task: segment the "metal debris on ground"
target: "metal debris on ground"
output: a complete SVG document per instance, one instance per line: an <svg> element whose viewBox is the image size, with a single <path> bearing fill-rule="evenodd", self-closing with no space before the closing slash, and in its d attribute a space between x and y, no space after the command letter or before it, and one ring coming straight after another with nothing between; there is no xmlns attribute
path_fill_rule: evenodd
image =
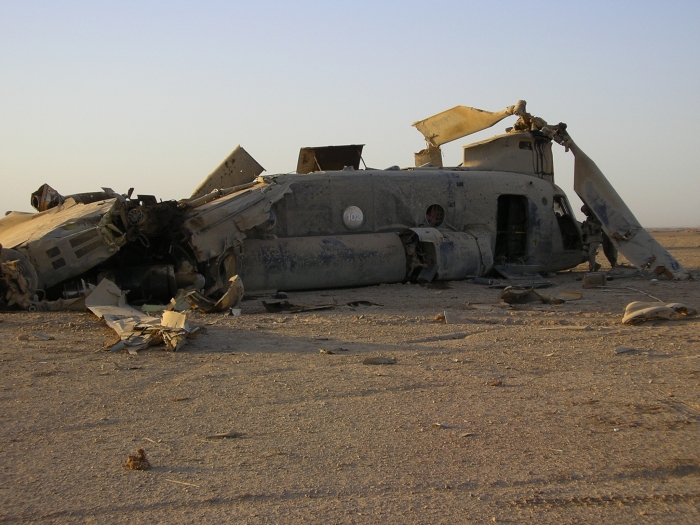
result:
<svg viewBox="0 0 700 525"><path fill-rule="evenodd" d="M85 304L98 318L104 319L108 326L114 330L121 339L109 349L116 351L126 348L132 354L149 346L164 342L169 350L177 351L185 344L187 336L198 331L199 327L191 328L186 321L186 315L178 312L170 311L165 311L161 319L150 316L131 307L126 303L125 294L112 282L104 278L86 299Z"/></svg>
<svg viewBox="0 0 700 525"><path fill-rule="evenodd" d="M210 299L196 290L191 290L184 295L184 299L193 307L207 313L229 310L236 307L241 303L244 293L243 283L239 276L235 275L229 279L229 285L226 291L222 297L216 301Z"/></svg>
<svg viewBox="0 0 700 525"><path fill-rule="evenodd" d="M636 301L627 305L622 321L623 324L634 324L647 321L656 320L669 320L680 319L696 315L697 311L681 303L648 302Z"/></svg>
<svg viewBox="0 0 700 525"><path fill-rule="evenodd" d="M363 365L389 365L396 364L397 360L395 358L379 357L368 357L363 360Z"/></svg>
<svg viewBox="0 0 700 525"><path fill-rule="evenodd" d="M315 305L299 305L293 304L285 300L284 301L270 302L262 301L262 305L268 312L273 313L285 312L296 313L311 311L331 309L339 305L335 302L331 304Z"/></svg>
<svg viewBox="0 0 700 525"><path fill-rule="evenodd" d="M533 288L522 290L518 290L513 287L508 287L503 290L499 297L500 300L508 304L525 304L538 302L546 304L555 305L563 304L567 301L577 300L581 298L582 294L575 292L561 292L555 296L551 296L537 291Z"/></svg>
<svg viewBox="0 0 700 525"><path fill-rule="evenodd" d="M347 303L348 306L356 308L362 306L366 307L377 306L383 306L383 304L376 303L364 300L355 300L357 301L352 301Z"/></svg>
<svg viewBox="0 0 700 525"><path fill-rule="evenodd" d="M442 321L446 324L473 324L476 322L469 317L463 314L446 310L442 314L438 314L442 317Z"/></svg>
<svg viewBox="0 0 700 525"><path fill-rule="evenodd" d="M500 283L492 284L489 288L495 289L499 289L510 288L514 290L521 290L536 289L547 288L556 286L556 284L551 281L534 281L525 283L517 284Z"/></svg>
<svg viewBox="0 0 700 525"><path fill-rule="evenodd" d="M507 279L519 280L528 279L532 280L537 278L542 267L535 265L517 265L513 264L511 265L495 265L494 268L497 272Z"/></svg>

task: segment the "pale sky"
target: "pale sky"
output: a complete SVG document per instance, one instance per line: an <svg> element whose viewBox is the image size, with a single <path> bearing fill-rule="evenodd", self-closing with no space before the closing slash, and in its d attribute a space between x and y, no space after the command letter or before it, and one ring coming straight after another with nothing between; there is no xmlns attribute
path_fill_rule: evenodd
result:
<svg viewBox="0 0 700 525"><path fill-rule="evenodd" d="M186 198L205 176L239 143L272 174L295 170L299 147L362 143L368 167L413 166L413 153L425 147L423 137L409 124L459 104L497 111L525 98L530 112L553 123L566 122L572 138L599 166L641 222L648 227L700 226L700 161L695 141L700 120L700 1L481 1L244 1L83 1L0 1L0 215L9 209L30 211L29 195L45 181L64 194L99 190L102 186L170 199ZM555 144L555 178L577 210L581 203L573 191L573 157ZM459 164L461 148L471 137L444 146L445 165ZM513 122L513 116L472 140L499 133Z"/></svg>

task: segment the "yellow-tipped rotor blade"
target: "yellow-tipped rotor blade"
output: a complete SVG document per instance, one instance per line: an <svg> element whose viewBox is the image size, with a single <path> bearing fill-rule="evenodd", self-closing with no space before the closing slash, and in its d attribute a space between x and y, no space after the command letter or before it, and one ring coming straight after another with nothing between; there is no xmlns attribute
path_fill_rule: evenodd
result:
<svg viewBox="0 0 700 525"><path fill-rule="evenodd" d="M411 124L422 133L430 144L436 147L452 141L488 128L492 126L513 113L512 107L498 112L490 112L466 106L457 106L425 119Z"/></svg>

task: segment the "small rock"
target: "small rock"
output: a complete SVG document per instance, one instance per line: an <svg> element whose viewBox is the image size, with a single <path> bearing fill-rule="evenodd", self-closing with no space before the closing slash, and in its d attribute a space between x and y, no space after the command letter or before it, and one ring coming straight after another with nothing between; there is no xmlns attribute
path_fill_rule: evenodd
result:
<svg viewBox="0 0 700 525"><path fill-rule="evenodd" d="M499 386L503 386L503 381L499 379L500 380L495 380L488 383L488 386L498 387Z"/></svg>
<svg viewBox="0 0 700 525"><path fill-rule="evenodd" d="M150 463L146 457L144 449L139 449L136 455L129 455L126 461L123 465L123 468L130 470L147 470L151 468Z"/></svg>

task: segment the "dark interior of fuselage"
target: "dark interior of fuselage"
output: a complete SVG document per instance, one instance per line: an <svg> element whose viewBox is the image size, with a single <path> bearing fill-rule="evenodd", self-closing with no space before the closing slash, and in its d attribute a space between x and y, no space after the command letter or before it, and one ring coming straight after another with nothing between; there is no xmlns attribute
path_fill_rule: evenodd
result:
<svg viewBox="0 0 700 525"><path fill-rule="evenodd" d="M553 207L556 216L562 239L563 246L565 250L582 250L582 245L581 238L573 216L568 208L565 198L560 195L555 195L553 199Z"/></svg>
<svg viewBox="0 0 700 525"><path fill-rule="evenodd" d="M494 258L497 264L514 263L525 263L524 259L527 247L527 208L528 202L526 196L505 194L498 197L497 216L497 232Z"/></svg>

